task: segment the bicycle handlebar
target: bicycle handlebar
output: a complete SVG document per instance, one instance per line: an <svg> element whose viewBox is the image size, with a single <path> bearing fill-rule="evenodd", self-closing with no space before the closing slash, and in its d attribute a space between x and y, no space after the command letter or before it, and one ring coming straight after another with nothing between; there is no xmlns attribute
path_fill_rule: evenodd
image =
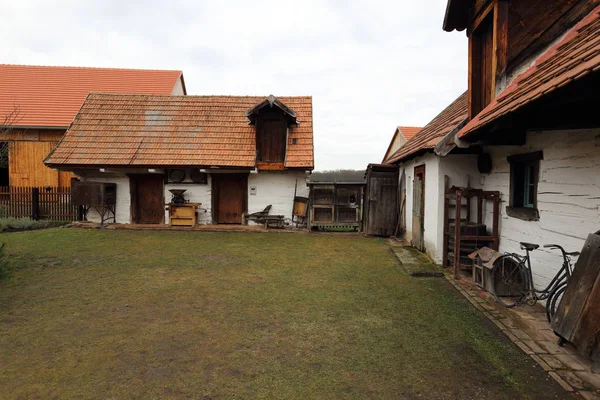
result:
<svg viewBox="0 0 600 400"><path fill-rule="evenodd" d="M545 248L557 248L563 250L563 249L560 245L554 244L546 244L542 246Z"/></svg>

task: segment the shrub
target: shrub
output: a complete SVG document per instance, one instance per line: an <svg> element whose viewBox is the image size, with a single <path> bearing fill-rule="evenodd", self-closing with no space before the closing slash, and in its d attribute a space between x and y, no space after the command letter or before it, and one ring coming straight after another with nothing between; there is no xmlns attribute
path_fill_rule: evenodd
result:
<svg viewBox="0 0 600 400"><path fill-rule="evenodd" d="M36 221L29 218L16 218L10 217L8 218L0 218L0 232L4 232L19 231L41 229L54 227L61 226L67 224L64 222L60 222L45 220Z"/></svg>

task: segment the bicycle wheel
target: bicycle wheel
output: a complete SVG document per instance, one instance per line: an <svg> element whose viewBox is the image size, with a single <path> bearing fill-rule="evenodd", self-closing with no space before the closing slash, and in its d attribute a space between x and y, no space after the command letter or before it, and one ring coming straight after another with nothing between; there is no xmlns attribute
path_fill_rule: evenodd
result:
<svg viewBox="0 0 600 400"><path fill-rule="evenodd" d="M500 257L494 264L492 272L492 293L498 302L507 308L511 308L518 304L522 303L526 299L529 289L527 274L523 265L515 258L509 255Z"/></svg>
<svg viewBox="0 0 600 400"><path fill-rule="evenodd" d="M546 302L546 315L549 323L551 322L556 312L558 306L563 295L567 288L567 282L564 282L563 284L556 287L551 293Z"/></svg>

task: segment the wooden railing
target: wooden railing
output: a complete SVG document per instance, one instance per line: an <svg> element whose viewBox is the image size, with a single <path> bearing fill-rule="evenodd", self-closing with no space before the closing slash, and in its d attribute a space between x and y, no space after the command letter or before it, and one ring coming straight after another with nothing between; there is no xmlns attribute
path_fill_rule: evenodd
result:
<svg viewBox="0 0 600 400"><path fill-rule="evenodd" d="M77 212L77 207L71 204L71 187L0 187L0 217L32 218L37 220L41 219L45 219L57 221L72 221L76 220Z"/></svg>

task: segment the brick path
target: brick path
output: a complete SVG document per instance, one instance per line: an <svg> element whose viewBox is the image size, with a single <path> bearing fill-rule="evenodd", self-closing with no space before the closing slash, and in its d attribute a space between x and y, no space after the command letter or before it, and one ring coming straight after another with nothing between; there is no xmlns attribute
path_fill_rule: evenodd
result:
<svg viewBox="0 0 600 400"><path fill-rule="evenodd" d="M557 337L551 329L546 317L544 309L541 305L532 306L520 306L508 309L497 303L490 294L484 291L468 279L455 280L450 276L446 275L446 279L470 302L499 328L512 341L542 367L553 378L568 391L580 398L587 399L600 399L600 374L591 373L591 362L577 354L576 350L569 343L562 347L557 346Z"/></svg>

